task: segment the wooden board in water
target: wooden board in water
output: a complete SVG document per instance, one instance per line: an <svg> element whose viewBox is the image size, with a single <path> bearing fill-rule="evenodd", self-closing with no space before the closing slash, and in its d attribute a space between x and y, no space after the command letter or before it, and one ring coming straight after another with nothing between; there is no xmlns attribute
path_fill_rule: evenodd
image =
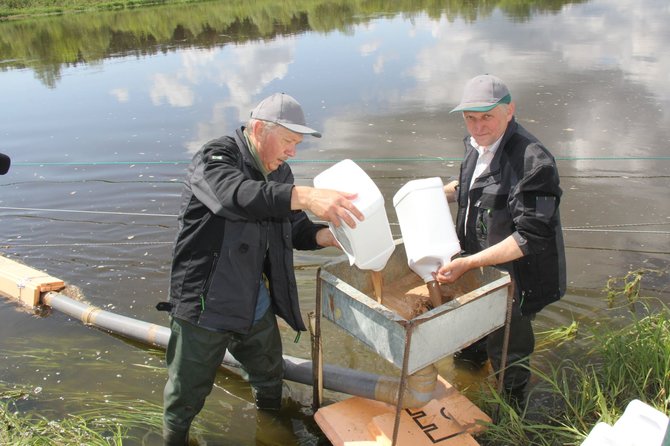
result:
<svg viewBox="0 0 670 446"><path fill-rule="evenodd" d="M39 305L42 293L50 291L58 291L64 288L65 285L63 281L47 274L7 258L0 256L0 293L8 296L19 301L25 305L32 307Z"/></svg>
<svg viewBox="0 0 670 446"><path fill-rule="evenodd" d="M474 446L478 444L472 435L485 429L481 422L488 422L492 420L468 399L442 378L438 376L438 384L431 400L426 406L416 409L404 409L401 415L397 445L426 446L436 444L450 446ZM392 441L396 410L392 405L359 397L352 397L322 408L316 412L314 419L334 446L369 446L390 445Z"/></svg>

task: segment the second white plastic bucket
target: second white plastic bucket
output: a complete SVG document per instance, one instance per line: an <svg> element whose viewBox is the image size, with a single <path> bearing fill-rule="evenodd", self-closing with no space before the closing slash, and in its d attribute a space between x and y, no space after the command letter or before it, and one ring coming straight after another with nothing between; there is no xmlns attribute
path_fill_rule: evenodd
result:
<svg viewBox="0 0 670 446"><path fill-rule="evenodd" d="M397 215L410 268L426 282L434 280L431 274L443 265L450 262L451 258L461 250L447 201L443 189L443 183L439 177L429 178L409 181L394 195L393 202Z"/></svg>
<svg viewBox="0 0 670 446"><path fill-rule="evenodd" d="M374 182L356 163L349 159L345 159L318 174L314 179L314 187L332 189L350 193L358 193L357 198L353 200L353 204L363 213L365 219L357 223L356 228L351 228L343 222L339 227L329 224L331 230L347 255L351 266L355 264L359 269L378 271L383 269L395 248L384 204L383 196Z"/></svg>

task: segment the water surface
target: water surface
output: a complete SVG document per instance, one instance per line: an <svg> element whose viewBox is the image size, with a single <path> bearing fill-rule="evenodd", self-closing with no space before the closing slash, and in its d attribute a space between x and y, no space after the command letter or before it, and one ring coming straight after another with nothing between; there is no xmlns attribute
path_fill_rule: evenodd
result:
<svg viewBox="0 0 670 446"><path fill-rule="evenodd" d="M505 8L503 2L450 2L443 10L428 2L396 2L382 10L354 2L303 1L293 9L271 2L215 2L118 12L73 15L0 23L0 151L12 156L12 170L0 179L0 254L29 264L78 287L88 302L120 314L166 325L166 315L153 310L156 302L166 299L171 247L175 234L181 184L189 158L207 140L233 131L261 98L281 90L300 99L310 124L324 133L323 139L306 138L291 164L299 184L310 184L315 175L339 159L353 158L371 175L384 194L394 236L400 237L391 197L405 182L416 178L457 175L465 129L461 117L447 113L458 102L463 84L474 75L491 72L505 79L517 104L517 119L544 142L558 159L564 193L561 206L568 256L569 295L540 314L536 323L539 330L562 326L574 320L608 324L602 290L608 279L641 267L668 273L669 256L670 92L667 81L670 8L664 0L520 2L517 9ZM38 317L5 300L0 301L0 384L31 389L29 403L42 412L62 414L109 401L130 406L139 399L160 407L165 374L160 353L84 326L59 313ZM257 418L247 386L237 375L221 373L197 435L213 444L321 444L327 441L310 419L310 388L287 382L291 405L278 419ZM326 351L326 362L386 373L395 370L335 328L326 328L336 340ZM339 255L332 249L296 255L303 314L314 309L316 266ZM309 358L309 336L293 344L294 333L283 327L285 353ZM478 378L453 368L450 358L440 362L440 373L460 387ZM669 303L667 275L648 274L645 287ZM137 444L161 444L157 434L147 431ZM555 360L555 353L538 352L536 362Z"/></svg>

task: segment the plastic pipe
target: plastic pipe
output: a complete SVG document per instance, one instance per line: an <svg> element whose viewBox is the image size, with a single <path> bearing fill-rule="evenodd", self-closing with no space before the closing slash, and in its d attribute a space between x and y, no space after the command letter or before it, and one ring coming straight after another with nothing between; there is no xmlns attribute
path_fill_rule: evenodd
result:
<svg viewBox="0 0 670 446"><path fill-rule="evenodd" d="M55 292L47 292L42 299L42 303L79 320L86 324L144 343L166 348L170 334L169 328L109 312ZM392 404L396 404L400 379L326 364L323 371L323 385L326 389ZM403 407L421 407L430 401L437 379L437 369L431 365L409 376L403 401ZM285 371L285 379L312 386L312 361L284 355ZM227 351L222 365L241 369L241 364Z"/></svg>

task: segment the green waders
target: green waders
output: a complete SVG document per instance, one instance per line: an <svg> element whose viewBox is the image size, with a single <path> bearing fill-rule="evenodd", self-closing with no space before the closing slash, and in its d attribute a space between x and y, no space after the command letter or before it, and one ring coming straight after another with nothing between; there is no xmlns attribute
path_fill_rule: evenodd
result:
<svg viewBox="0 0 670 446"><path fill-rule="evenodd" d="M256 405L259 409L278 410L281 404L284 364L282 354L282 345L276 318L272 310L268 310L246 335L230 332L217 332L201 328L182 320L174 318L170 319L171 334L166 353L166 358L168 369L168 379L164 391L164 418L163 427L164 445L169 446L181 446L187 444L190 426L195 416L199 413L212 389L217 370L221 363L227 349L242 365L254 392Z"/></svg>

